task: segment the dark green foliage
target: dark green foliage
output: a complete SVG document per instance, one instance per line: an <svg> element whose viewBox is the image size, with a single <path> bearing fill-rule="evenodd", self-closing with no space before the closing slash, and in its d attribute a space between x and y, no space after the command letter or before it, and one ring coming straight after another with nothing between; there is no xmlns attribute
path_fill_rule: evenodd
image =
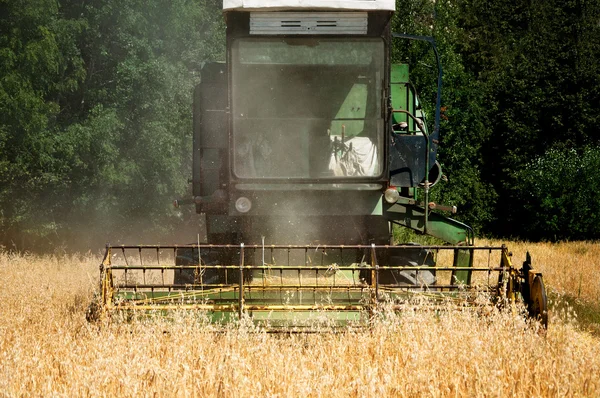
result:
<svg viewBox="0 0 600 398"><path fill-rule="evenodd" d="M553 149L528 164L516 174L515 196L520 206L514 211L522 221L520 234L528 238L552 240L561 239L585 239L600 236L600 149L596 147L587 147L578 152L574 149L557 150Z"/></svg>
<svg viewBox="0 0 600 398"><path fill-rule="evenodd" d="M191 122L191 94L198 81L202 61L222 57L224 47L220 4L200 1L90 1L82 2L37 0L24 2L8 1L0 3L0 112L3 116L0 129L0 244L28 248L73 241L84 244L82 237L113 239L168 231L174 226L177 215L170 206L172 199L186 191L186 180L190 172Z"/></svg>
<svg viewBox="0 0 600 398"><path fill-rule="evenodd" d="M464 0L460 3L460 23L464 32L459 51L464 54L465 67L473 72L480 83L485 97L486 121L491 133L482 148L483 174L487 182L492 184L500 199L494 213L494 222L489 229L493 233L506 236L523 236L523 216L521 199L515 190L525 165L551 148L581 148L586 145L598 143L599 137L595 133L600 111L599 81L600 75L596 60L600 57L600 30L599 21L600 1L551 1L539 2L519 1L510 3L499 0L486 1Z"/></svg>
<svg viewBox="0 0 600 398"><path fill-rule="evenodd" d="M587 222L574 220L568 225L562 225L563 233L541 233L541 210L533 206L523 207L522 178L531 160L543 155L548 149L582 148L587 145L597 145L600 139L596 132L600 115L600 23L600 2L596 0L549 1L543 2L492 0L444 0L435 2L419 1L398 1L394 30L401 32L435 36L444 69L444 84L442 105L446 110L441 129L440 161L449 180L434 189L434 199L443 203L458 205L462 214L457 217L480 231L505 236L520 236L524 238L579 237L596 238L600 235L586 227ZM421 92L421 96L432 122L435 80L432 55L425 45L410 43L396 44L393 54L394 59L410 63L414 82ZM553 203L569 203L580 189L573 187L552 193L561 197ZM523 227L523 222L535 224L532 228ZM590 231L591 235L584 236L579 231Z"/></svg>
<svg viewBox="0 0 600 398"><path fill-rule="evenodd" d="M54 212L58 204L48 196L59 195L69 184L69 171L77 156L76 150L68 147L69 136L60 131L58 121L61 116L61 102L74 92L85 76L83 64L72 41L86 25L82 20L62 20L58 15L58 4L54 1L40 0L20 2L13 1L0 3L0 113L2 117L0 124L0 219L1 241L30 233L43 237L55 232ZM42 219L40 213L47 216Z"/></svg>

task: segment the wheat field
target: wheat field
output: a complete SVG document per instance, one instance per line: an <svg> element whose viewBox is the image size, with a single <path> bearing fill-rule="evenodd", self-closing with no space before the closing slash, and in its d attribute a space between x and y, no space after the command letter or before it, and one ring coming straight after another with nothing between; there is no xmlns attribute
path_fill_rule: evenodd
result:
<svg viewBox="0 0 600 398"><path fill-rule="evenodd" d="M0 291L0 395L12 396L242 396L271 397L310 396L491 397L600 396L600 338L578 326L577 315L567 309L550 313L550 329L544 333L517 314L495 311L484 317L468 312L452 312L439 315L412 311L388 317L369 330L303 335L271 335L245 326L216 333L188 316L168 322L159 321L101 324L88 324L85 319L85 311L97 286L100 255L38 256L0 252L0 275L3 285ZM554 297L569 295L585 302L600 302L600 244L584 242L527 244L513 241L509 245L515 262L522 261L528 249Z"/></svg>

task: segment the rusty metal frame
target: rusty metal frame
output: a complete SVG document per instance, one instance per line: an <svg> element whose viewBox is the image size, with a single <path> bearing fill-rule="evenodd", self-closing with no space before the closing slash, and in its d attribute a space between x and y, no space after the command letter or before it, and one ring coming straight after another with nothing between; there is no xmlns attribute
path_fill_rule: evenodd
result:
<svg viewBox="0 0 600 398"><path fill-rule="evenodd" d="M386 302L384 295L407 294L414 296L423 296L431 299L431 304L425 307L435 308L439 301L463 300L478 292L493 293L501 299L514 304L518 295L520 271L512 265L507 247L470 246L469 250L483 250L500 252L500 264L467 268L473 272L488 272L488 286L461 286L453 284L410 286L381 283L380 276L381 271L402 270L417 270L456 271L456 266L404 266L382 265L376 253L381 250L449 250L464 249L464 246L443 246L337 245L241 245L177 245L107 246L100 270L100 292L103 314L115 311L147 311L192 310L237 313L239 319L255 311L266 311L277 312L286 311L301 312L312 311L365 312L372 315L384 304L386 309L400 310L406 306L393 302ZM369 283L358 283L353 279L351 284L319 284L318 272L330 270L331 266L310 264L305 258L305 265L248 265L245 256L247 250L270 250L288 251L288 260L290 251L320 251L326 255L328 250L339 250L342 257L342 250L362 250L371 254L369 263L337 265L336 270L357 272L368 271L371 277ZM176 257L178 252L185 249L197 250L199 258L204 255L202 250L214 251L239 250L239 264L213 265L202 264L182 265L161 263L161 255L170 252ZM166 270L196 270L200 267L206 269L238 271L239 280L234 283L207 283L200 278L201 283L176 285L163 282ZM315 283L286 283L271 285L259 285L245 284L245 273L255 270L299 271L316 271ZM284 291L299 294L303 291L313 295L314 303L301 303L283 304L272 298L261 299L254 297L247 304L246 295L275 293ZM354 302L343 302L317 303L316 295L328 293L371 298L367 301L359 302L353 297ZM156 271L162 274L161 283L147 283L146 271ZM147 253L156 252L156 264L144 264L143 250ZM127 272L142 271L143 282L131 282ZM496 273L500 276L496 289L489 284L490 273ZM137 251L139 264L133 264L126 251ZM114 252L122 254L123 263L114 265L112 260ZM115 281L115 271L123 272L124 282ZM230 298L220 303L215 297L228 293ZM118 295L125 291L136 298L125 299ZM153 297L154 291L158 291L165 296Z"/></svg>

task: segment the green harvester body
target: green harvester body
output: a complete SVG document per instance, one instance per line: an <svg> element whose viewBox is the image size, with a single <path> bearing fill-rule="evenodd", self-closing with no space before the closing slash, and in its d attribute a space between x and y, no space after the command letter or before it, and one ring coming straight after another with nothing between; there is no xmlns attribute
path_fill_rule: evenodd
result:
<svg viewBox="0 0 600 398"><path fill-rule="evenodd" d="M438 71L438 88L432 132L409 76L408 65L391 63L391 43L395 40L424 40L437 53L433 39L392 33L389 26L394 7L391 1L353 2L311 0L294 4L289 1L258 1L250 8L237 0L224 0L224 11L227 23L227 62L206 62L201 80L194 93L192 196L175 202L194 206L204 226L192 245L150 246L108 246L101 267L101 296L92 317L163 315L179 311L194 310L212 323L228 323L247 318L268 329L297 328L303 330L323 326L365 326L384 310L399 311L415 300L428 299L422 306L438 311L450 304L478 308L484 295L491 303L526 301L531 315L545 319L545 291L540 291L541 276L526 262L522 269L514 267L506 247L475 247L473 233L470 227L440 213L457 211L454 207L436 204L430 201L430 191L443 175L436 158L440 135L441 67ZM395 225L438 238L447 245L429 246L395 243L392 234Z"/></svg>

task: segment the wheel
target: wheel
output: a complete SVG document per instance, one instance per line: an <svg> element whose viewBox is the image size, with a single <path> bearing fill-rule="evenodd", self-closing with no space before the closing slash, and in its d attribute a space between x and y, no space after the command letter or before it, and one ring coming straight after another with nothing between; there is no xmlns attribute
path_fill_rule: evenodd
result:
<svg viewBox="0 0 600 398"><path fill-rule="evenodd" d="M529 316L534 319L539 320L541 324L544 328L547 328L548 322L548 306L547 297L543 280L542 275L536 275L530 287L530 298L528 303L528 308Z"/></svg>

